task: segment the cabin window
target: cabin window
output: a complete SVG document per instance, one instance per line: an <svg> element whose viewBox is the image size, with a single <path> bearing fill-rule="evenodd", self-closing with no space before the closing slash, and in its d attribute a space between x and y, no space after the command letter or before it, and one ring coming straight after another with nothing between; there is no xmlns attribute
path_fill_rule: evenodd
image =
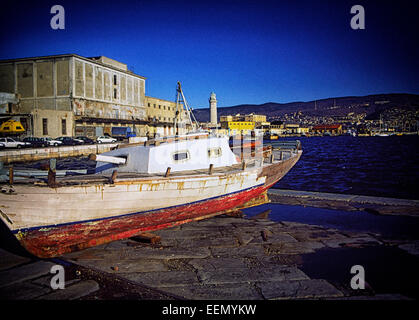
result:
<svg viewBox="0 0 419 320"><path fill-rule="evenodd" d="M187 151L179 151L181 152L177 152L173 154L173 160L175 161L179 161L179 162L183 161L187 161L189 158L189 152Z"/></svg>
<svg viewBox="0 0 419 320"><path fill-rule="evenodd" d="M20 130L24 129L20 126L16 126L16 129Z"/></svg>
<svg viewBox="0 0 419 320"><path fill-rule="evenodd" d="M208 151L208 157L211 158L216 158L221 156L222 154L222 149L219 147L215 148L209 148Z"/></svg>

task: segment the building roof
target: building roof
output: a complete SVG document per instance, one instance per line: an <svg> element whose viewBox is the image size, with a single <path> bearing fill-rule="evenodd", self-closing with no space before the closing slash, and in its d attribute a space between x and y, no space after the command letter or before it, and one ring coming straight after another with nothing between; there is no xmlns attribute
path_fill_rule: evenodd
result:
<svg viewBox="0 0 419 320"><path fill-rule="evenodd" d="M45 56L27 57L22 58L6 59L0 60L0 63L5 63L18 62L30 60L36 60L53 59L58 58L74 57L93 63L115 70L119 72L126 73L143 79L147 78L137 74L136 74L129 70L124 70L121 66L117 67L115 65L126 65L122 63L113 59L108 58L103 56L97 57L85 57L75 54L62 54ZM115 61L113 66L110 62Z"/></svg>

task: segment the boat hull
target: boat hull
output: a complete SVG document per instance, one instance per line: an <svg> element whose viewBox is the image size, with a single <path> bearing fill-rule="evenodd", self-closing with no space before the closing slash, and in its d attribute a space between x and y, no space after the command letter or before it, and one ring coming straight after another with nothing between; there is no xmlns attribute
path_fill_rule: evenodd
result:
<svg viewBox="0 0 419 320"><path fill-rule="evenodd" d="M32 229L24 231L18 231L15 235L25 249L37 257L46 258L58 256L70 252L84 249L117 240L128 238L145 232L173 227L182 224L222 214L250 200L263 192L266 188L262 185L232 194L202 201L148 212L141 212L119 217L108 218L92 222L86 222Z"/></svg>

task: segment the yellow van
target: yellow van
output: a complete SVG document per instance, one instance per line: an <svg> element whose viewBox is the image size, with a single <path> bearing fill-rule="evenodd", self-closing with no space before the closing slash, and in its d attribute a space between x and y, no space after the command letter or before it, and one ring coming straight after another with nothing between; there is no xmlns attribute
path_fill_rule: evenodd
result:
<svg viewBox="0 0 419 320"><path fill-rule="evenodd" d="M25 130L20 122L15 120L9 120L1 124L0 129L0 133L7 133L12 134L23 133Z"/></svg>

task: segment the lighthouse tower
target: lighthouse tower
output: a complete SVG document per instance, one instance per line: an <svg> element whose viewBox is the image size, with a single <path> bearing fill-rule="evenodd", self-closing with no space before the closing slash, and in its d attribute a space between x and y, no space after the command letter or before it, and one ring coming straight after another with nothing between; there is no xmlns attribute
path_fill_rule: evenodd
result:
<svg viewBox="0 0 419 320"><path fill-rule="evenodd" d="M217 125L217 104L216 95L213 91L210 96L209 102L210 108L210 121L211 125Z"/></svg>

